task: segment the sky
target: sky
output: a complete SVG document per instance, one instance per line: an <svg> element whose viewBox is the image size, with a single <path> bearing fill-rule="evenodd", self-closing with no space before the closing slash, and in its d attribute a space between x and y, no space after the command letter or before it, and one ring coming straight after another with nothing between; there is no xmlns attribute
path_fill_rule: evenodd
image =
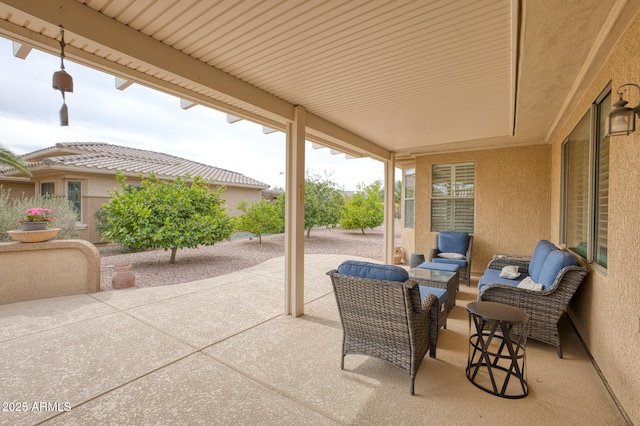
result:
<svg viewBox="0 0 640 426"><path fill-rule="evenodd" d="M227 114L199 105L184 111L180 106L180 99L134 83L123 91L115 89L115 77L65 59L65 69L73 77L74 93L65 93L69 115L69 127L59 126L59 111L62 105L62 94L51 86L53 73L60 69L60 57L33 49L25 60L15 57L11 41L0 37L0 143L17 155L52 146L59 142L102 142L166 153L242 174L274 187L285 188L285 133L279 132L264 135L261 125L245 120L231 124L227 123ZM359 183L370 184L377 180L384 180L384 163L368 158L346 159L344 155L332 155L329 149L314 149L307 141L306 154L306 170L314 174L328 175L343 190L355 190Z"/></svg>

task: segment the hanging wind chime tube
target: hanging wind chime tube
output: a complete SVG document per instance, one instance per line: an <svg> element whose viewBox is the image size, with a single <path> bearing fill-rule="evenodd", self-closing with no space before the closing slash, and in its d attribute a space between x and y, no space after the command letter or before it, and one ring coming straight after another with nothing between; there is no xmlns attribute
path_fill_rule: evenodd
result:
<svg viewBox="0 0 640 426"><path fill-rule="evenodd" d="M65 96L65 92L73 92L73 78L65 71L64 60L65 55L64 50L66 44L64 41L64 29L62 25L60 25L60 41L61 51L60 55L61 63L61 70L53 73L52 86L55 90L60 90L63 98L63 104L60 113L60 126L68 126L68 111Z"/></svg>

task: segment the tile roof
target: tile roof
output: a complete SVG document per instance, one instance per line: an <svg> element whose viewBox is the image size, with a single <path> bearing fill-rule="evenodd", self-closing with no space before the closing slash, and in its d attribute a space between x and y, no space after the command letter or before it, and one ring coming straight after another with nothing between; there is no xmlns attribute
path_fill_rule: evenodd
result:
<svg viewBox="0 0 640 426"><path fill-rule="evenodd" d="M188 174L192 176L199 176L214 183L237 186L267 188L269 185L235 172L203 164L171 155L162 153L99 142L65 142L20 156L33 168L39 165L72 167L82 169L96 169L120 171L126 174L142 174L147 175L153 172L157 177L176 177Z"/></svg>

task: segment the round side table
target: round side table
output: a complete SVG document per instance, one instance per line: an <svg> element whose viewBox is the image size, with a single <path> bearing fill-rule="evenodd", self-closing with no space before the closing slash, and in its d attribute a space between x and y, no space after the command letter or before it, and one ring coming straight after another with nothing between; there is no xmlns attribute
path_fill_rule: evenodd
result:
<svg viewBox="0 0 640 426"><path fill-rule="evenodd" d="M520 309L500 303L482 301L469 303L467 307L469 318L469 350L466 374L469 381L477 387L493 395L511 399L522 398L528 395L528 387L526 373L526 341L527 337L524 329L528 319L528 315Z"/></svg>

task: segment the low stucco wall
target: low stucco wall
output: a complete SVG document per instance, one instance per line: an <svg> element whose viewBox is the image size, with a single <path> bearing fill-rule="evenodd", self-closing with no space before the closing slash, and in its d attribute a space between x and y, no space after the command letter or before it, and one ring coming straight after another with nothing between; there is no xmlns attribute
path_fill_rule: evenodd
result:
<svg viewBox="0 0 640 426"><path fill-rule="evenodd" d="M100 288L100 255L94 245L82 240L57 240L40 243L0 243L0 269L1 273L0 286L0 304L4 304L44 298L76 294L97 292Z"/></svg>

